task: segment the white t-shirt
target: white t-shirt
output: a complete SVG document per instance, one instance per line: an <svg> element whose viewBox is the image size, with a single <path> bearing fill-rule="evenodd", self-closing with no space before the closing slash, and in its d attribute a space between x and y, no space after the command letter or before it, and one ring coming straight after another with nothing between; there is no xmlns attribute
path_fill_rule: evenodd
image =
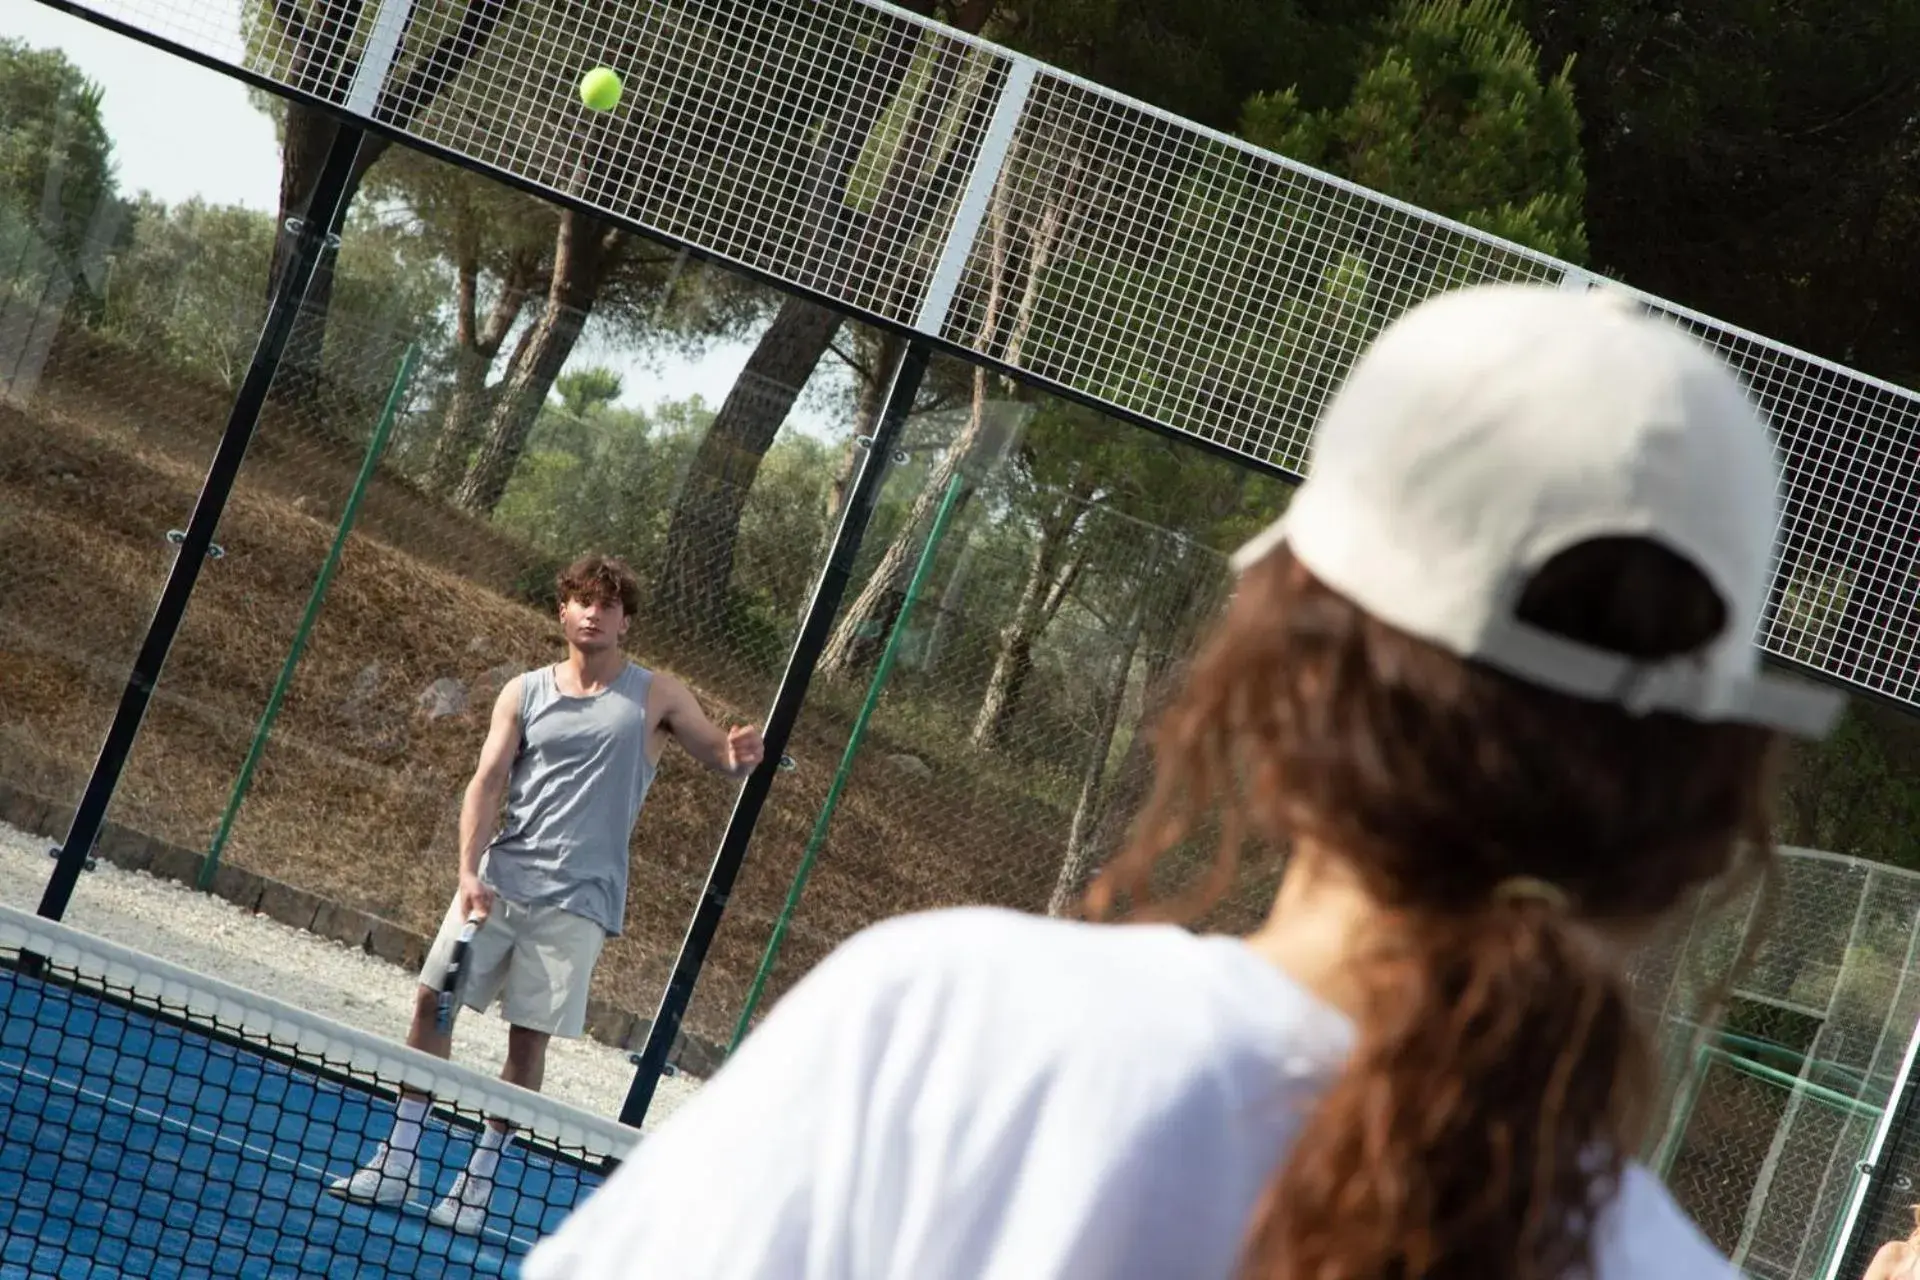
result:
<svg viewBox="0 0 1920 1280"><path fill-rule="evenodd" d="M849 941L786 996L731 1061L525 1262L525 1280L745 1280L1042 1280L1056 1276L1105 1280L1229 1280L1250 1218L1313 1093L1336 1071L1351 1042L1352 1025L1239 942L1160 926L1094 926L983 908L891 920ZM1735 1275L1646 1170L1633 1167L1600 1227L1598 1280L1735 1280Z"/></svg>

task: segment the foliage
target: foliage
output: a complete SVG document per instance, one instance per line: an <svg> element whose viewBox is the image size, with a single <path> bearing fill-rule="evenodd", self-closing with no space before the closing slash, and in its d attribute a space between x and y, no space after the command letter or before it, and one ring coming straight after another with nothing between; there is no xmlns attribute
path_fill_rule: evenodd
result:
<svg viewBox="0 0 1920 1280"><path fill-rule="evenodd" d="M1542 81L1535 45L1511 13L1508 0L1401 0L1344 107L1305 111L1295 90L1255 95L1246 104L1240 131L1250 140L1374 189L1556 257L1584 262L1588 249L1583 219L1585 182L1570 59L1553 78Z"/></svg>
<svg viewBox="0 0 1920 1280"><path fill-rule="evenodd" d="M1777 831L1784 843L1853 855L1920 871L1920 730L1901 713L1858 705L1851 707L1827 740L1795 747L1781 787Z"/></svg>
<svg viewBox="0 0 1920 1280"><path fill-rule="evenodd" d="M1350 84L1367 31L1386 8L1384 0L1350 0L1339 4L1316 0L1043 0L1039 3L1007 5L988 32L1019 50L1213 127L1230 128L1245 97L1274 83L1299 85L1307 102L1315 106L1340 100Z"/></svg>
<svg viewBox="0 0 1920 1280"><path fill-rule="evenodd" d="M617 373L602 366L589 366L562 374L556 379L555 388L565 413L575 419L583 419L618 400L623 390L623 381Z"/></svg>
<svg viewBox="0 0 1920 1280"><path fill-rule="evenodd" d="M264 313L265 280L277 230L270 215L244 207L207 205L196 199L171 207L143 197L134 207L129 243L114 259L105 281L101 326L148 352L231 387L237 385L253 352ZM329 333L330 357L348 382L365 380L364 360L378 360L384 366L398 340L433 340L440 332L439 302L446 285L435 263L421 259L410 236L377 221L358 219L341 246L336 288L336 313L345 319Z"/></svg>
<svg viewBox="0 0 1920 1280"><path fill-rule="evenodd" d="M1903 0L1804 0L1790 5L1751 0L1691 0L1685 5L1526 0L1524 19L1550 60L1574 56L1573 83L1586 129L1589 228L1596 262L1640 287L1904 385L1920 385L1920 295L1909 284L1920 272L1920 80L1913 75L1912 49L1920 46L1920 7Z"/></svg>
<svg viewBox="0 0 1920 1280"><path fill-rule="evenodd" d="M556 405L541 412L521 464L496 511L495 520L542 548L568 555L592 547L624 556L641 566L658 554L675 479L711 410L698 396L692 400L660 404L649 410L618 408L603 403L579 417Z"/></svg>
<svg viewBox="0 0 1920 1280"><path fill-rule="evenodd" d="M18 40L0 39L0 223L33 230L34 236L69 274L79 269L90 239L104 249L102 232L111 233L120 210L110 139L101 116L102 89L84 76L60 51L35 49Z"/></svg>

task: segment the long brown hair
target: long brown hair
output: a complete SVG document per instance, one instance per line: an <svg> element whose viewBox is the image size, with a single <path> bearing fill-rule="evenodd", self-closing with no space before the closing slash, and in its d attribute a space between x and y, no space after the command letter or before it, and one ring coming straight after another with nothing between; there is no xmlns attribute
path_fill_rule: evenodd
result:
<svg viewBox="0 0 1920 1280"><path fill-rule="evenodd" d="M1562 1280L1592 1275L1592 1228L1638 1141L1653 1087L1650 1047L1632 1012L1619 963L1600 952L1589 924L1652 924L1710 882L1771 871L1768 800L1775 735L1759 729L1626 711L1549 692L1460 659L1384 625L1320 584L1283 548L1247 570L1231 608L1158 728L1156 788L1129 847L1089 892L1090 914L1109 915L1121 899L1148 903L1155 864L1214 812L1223 830L1219 853L1195 895L1149 913L1190 918L1226 888L1245 839L1307 838L1340 857L1397 924L1354 961L1363 993L1354 1053L1303 1123L1250 1225L1244 1267L1248 1280ZM1564 551L1536 575L1516 610L1523 621L1573 640L1646 660L1695 651L1726 626L1725 606L1696 568L1650 540L1605 538ZM1502 895L1517 877L1552 886L1554 893Z"/></svg>

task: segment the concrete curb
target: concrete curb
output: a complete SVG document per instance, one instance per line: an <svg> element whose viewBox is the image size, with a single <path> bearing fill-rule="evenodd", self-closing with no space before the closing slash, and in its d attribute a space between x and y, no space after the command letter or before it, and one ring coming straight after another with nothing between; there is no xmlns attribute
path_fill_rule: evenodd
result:
<svg viewBox="0 0 1920 1280"><path fill-rule="evenodd" d="M253 913L351 947L414 973L424 964L431 938L388 920L226 862L215 869L210 891L213 895ZM94 852L97 859L124 869L196 888L205 855L111 822L104 826ZM0 821L55 842L63 833L71 808L0 781ZM603 1044L626 1051L638 1050L651 1026L651 1019L596 997L589 1002L585 1034ZM725 1058L721 1046L681 1033L672 1056L678 1070L699 1079L711 1075Z"/></svg>

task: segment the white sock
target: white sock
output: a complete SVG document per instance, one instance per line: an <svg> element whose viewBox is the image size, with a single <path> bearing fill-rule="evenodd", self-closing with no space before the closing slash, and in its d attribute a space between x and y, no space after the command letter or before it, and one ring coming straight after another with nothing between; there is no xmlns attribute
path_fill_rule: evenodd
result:
<svg viewBox="0 0 1920 1280"><path fill-rule="evenodd" d="M387 1143L390 1152L404 1156L406 1163L410 1163L420 1144L423 1131L423 1124L429 1108L429 1101L425 1098L403 1097L397 1107L395 1122Z"/></svg>
<svg viewBox="0 0 1920 1280"><path fill-rule="evenodd" d="M467 1170L470 1179L492 1179L501 1158L511 1141L511 1131L497 1128L489 1124L484 1127L468 1163Z"/></svg>

